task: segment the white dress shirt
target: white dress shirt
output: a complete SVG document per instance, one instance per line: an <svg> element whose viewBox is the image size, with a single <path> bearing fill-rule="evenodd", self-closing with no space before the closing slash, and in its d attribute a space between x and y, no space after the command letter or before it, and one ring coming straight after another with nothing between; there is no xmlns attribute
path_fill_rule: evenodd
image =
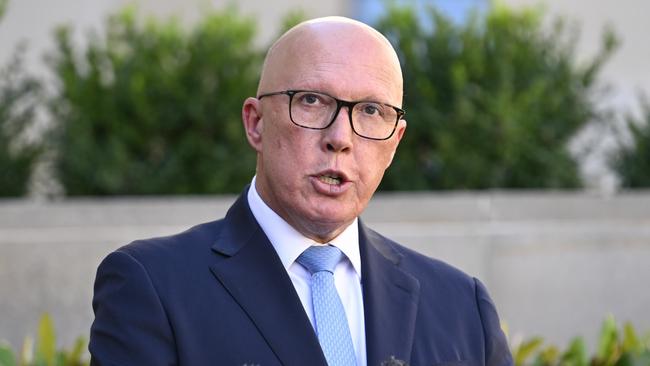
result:
<svg viewBox="0 0 650 366"><path fill-rule="evenodd" d="M310 246L320 244L303 236L272 210L261 198L255 189L255 178L254 176L247 197L250 208L256 220L274 247L294 286L313 327L315 325L310 287L311 274L296 261L299 255ZM359 247L358 223L356 218L343 232L328 244L338 247L345 255L344 259L335 267L334 274L335 284L344 307L348 322L358 366L366 366L365 326L361 282L361 265Z"/></svg>

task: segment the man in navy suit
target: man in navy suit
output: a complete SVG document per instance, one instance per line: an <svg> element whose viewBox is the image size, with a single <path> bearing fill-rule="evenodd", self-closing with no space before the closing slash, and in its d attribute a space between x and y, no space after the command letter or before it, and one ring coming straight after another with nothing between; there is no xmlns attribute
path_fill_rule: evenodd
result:
<svg viewBox="0 0 650 366"><path fill-rule="evenodd" d="M344 352L350 353L345 365L512 365L512 359L494 305L481 282L444 263L416 253L367 228L358 218L366 207L393 158L406 127L402 109L402 75L397 55L387 40L372 27L346 18L328 17L302 23L285 33L270 49L265 60L256 98L244 100L242 116L248 142L257 153L256 175L223 219L199 225L174 236L137 241L110 254L98 268L93 303L95 314L89 346L93 365L327 365ZM317 301L311 269L301 259L308 250L325 246L340 255L328 271L335 294L330 299L343 306L334 323L342 325L333 342L323 341L326 317L333 315Z"/></svg>

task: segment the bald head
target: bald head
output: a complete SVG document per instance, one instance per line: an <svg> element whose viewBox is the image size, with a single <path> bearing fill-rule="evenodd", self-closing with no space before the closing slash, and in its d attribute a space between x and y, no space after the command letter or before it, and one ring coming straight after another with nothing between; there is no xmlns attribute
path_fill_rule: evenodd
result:
<svg viewBox="0 0 650 366"><path fill-rule="evenodd" d="M307 88L318 83L318 72L330 66L347 66L350 73L359 72L373 72L372 77L381 79L391 86L392 91L385 96L392 100L386 101L401 105L402 91L402 76L399 61L393 47L383 35L368 25L345 17L324 17L303 22L290 29L276 41L267 53L258 87L258 94L277 90ZM347 76L340 75L341 81Z"/></svg>
<svg viewBox="0 0 650 366"><path fill-rule="evenodd" d="M267 205L303 236L324 244L338 235L355 220L365 208L393 159L394 154L406 128L406 121L397 113L402 101L402 76L397 56L387 39L374 29L362 23L342 17L328 17L301 23L287 32L272 46L267 55L258 89L258 98L246 98L242 110L242 117L249 143L257 151L257 159L255 188ZM382 127L386 133L392 127L392 134L383 139L368 137L367 131L376 131ZM321 128L306 127L303 123L328 123Z"/></svg>

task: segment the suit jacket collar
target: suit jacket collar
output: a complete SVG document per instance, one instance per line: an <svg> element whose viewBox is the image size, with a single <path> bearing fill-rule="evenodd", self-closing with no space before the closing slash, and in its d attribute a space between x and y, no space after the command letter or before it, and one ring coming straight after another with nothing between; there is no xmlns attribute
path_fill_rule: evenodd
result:
<svg viewBox="0 0 650 366"><path fill-rule="evenodd" d="M222 231L212 247L218 258L211 267L212 273L248 315L282 364L291 365L327 365L314 331L288 275L270 242L255 220L248 206L245 191L230 209L225 217Z"/></svg>
<svg viewBox="0 0 650 366"><path fill-rule="evenodd" d="M248 206L245 190L228 212L224 220L223 227L212 248L219 257L210 268L216 278L240 305L254 323L282 364L293 365L327 365L318 340L290 279L271 243L257 223ZM361 257L367 358L368 366L378 365L392 357L409 362L413 340L420 286L418 280L401 268L402 255L387 239L367 228L359 219L359 241Z"/></svg>
<svg viewBox="0 0 650 366"><path fill-rule="evenodd" d="M413 343L420 289L420 285L418 280L401 267L403 256L391 242L368 228L360 221L359 227L361 260L363 270L362 281L366 338L367 358L368 365L379 365L392 357L410 363L410 356Z"/></svg>

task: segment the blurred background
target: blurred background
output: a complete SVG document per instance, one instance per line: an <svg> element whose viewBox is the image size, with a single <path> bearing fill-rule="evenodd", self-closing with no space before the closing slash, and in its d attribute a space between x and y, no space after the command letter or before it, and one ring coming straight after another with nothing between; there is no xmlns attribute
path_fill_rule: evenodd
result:
<svg viewBox="0 0 650 366"><path fill-rule="evenodd" d="M0 0L0 340L0 366L27 357L25 365L61 351L60 365L86 360L83 349L92 318L92 286L97 265L107 253L137 238L170 234L222 216L253 175L255 157L246 142L240 120L241 101L254 94L265 49L287 28L306 18L341 14L363 21L383 32L397 49L404 71L407 130L396 157L363 219L372 227L406 245L446 261L483 280L492 293L519 364L650 365L650 190L650 45L647 40L649 3L642 1L415 0L411 1L340 0L309 3L301 1L116 0Z"/></svg>

